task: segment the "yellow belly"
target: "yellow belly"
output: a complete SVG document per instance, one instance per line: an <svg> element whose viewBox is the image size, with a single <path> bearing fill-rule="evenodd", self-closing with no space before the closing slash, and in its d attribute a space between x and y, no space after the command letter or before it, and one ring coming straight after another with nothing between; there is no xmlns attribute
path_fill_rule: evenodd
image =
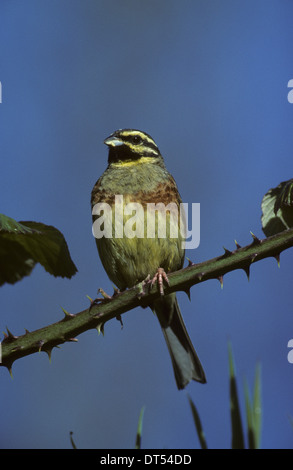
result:
<svg viewBox="0 0 293 470"><path fill-rule="evenodd" d="M112 238L104 238L96 239L97 246L102 263L109 277L116 286L121 290L131 287L145 279L148 275L153 276L159 267L162 267L167 273L182 268L184 257L184 248L182 245L183 238L179 229L176 237L169 237L175 233L170 232L170 212L167 212L166 223L166 238L158 238L158 221L161 216L157 214L153 234L154 238L148 238L146 211L144 209L142 224L142 231L139 232L137 222L139 222L139 218L136 219L136 224L131 226L130 216L123 215L123 226L124 234L123 238L115 237L115 229L121 237L121 227L115 227L115 217L113 217L112 224L113 231ZM178 226L178 222L171 214L171 226L176 223ZM138 235L130 238L136 230ZM164 235L161 231L160 236Z"/></svg>

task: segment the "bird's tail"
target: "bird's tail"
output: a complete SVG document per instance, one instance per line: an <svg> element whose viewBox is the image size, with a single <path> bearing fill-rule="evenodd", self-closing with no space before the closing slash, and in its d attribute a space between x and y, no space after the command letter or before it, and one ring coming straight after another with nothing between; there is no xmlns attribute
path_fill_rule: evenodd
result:
<svg viewBox="0 0 293 470"><path fill-rule="evenodd" d="M176 294L169 294L154 302L153 309L157 315L166 341L171 358L175 377L178 389L183 389L192 379L202 383L206 383L206 379L204 371L200 361L196 353L186 329L180 310L176 296Z"/></svg>

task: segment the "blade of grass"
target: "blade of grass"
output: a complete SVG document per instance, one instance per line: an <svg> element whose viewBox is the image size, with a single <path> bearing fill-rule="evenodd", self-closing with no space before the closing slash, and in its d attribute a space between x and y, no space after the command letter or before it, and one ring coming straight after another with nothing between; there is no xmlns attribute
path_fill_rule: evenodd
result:
<svg viewBox="0 0 293 470"><path fill-rule="evenodd" d="M244 385L245 403L246 413L247 427L248 441L248 445L249 449L255 449L256 447L256 438L255 434L254 417L253 409L249 392L249 388L246 380L245 379Z"/></svg>
<svg viewBox="0 0 293 470"><path fill-rule="evenodd" d="M204 430L203 430L200 418L195 405L193 401L189 395L187 395L191 409L196 429L200 444L202 449L208 449L207 444L206 442Z"/></svg>
<svg viewBox="0 0 293 470"><path fill-rule="evenodd" d="M70 441L73 449L77 449L77 448L74 441L72 435L73 437L73 433L74 432L70 431Z"/></svg>
<svg viewBox="0 0 293 470"><path fill-rule="evenodd" d="M143 406L140 412L138 423L136 438L135 445L135 449L141 449L141 440L142 432L143 418L144 414L145 406Z"/></svg>
<svg viewBox="0 0 293 470"><path fill-rule="evenodd" d="M255 378L254 390L253 401L253 421L254 425L255 443L257 449L261 448L260 447L261 437L261 427L262 415L261 392L261 368L259 363L256 367Z"/></svg>
<svg viewBox="0 0 293 470"><path fill-rule="evenodd" d="M244 385L245 398L246 412L248 431L248 441L249 449L260 449L261 423L261 385L260 366L259 363L256 367L254 387L253 402L251 402L248 385L246 379Z"/></svg>
<svg viewBox="0 0 293 470"><path fill-rule="evenodd" d="M232 348L230 343L228 343L229 363L230 389L230 409L231 417L232 439L232 444L231 442L232 449L244 449L245 447L243 430L240 411L237 389L235 374L235 370L233 357Z"/></svg>

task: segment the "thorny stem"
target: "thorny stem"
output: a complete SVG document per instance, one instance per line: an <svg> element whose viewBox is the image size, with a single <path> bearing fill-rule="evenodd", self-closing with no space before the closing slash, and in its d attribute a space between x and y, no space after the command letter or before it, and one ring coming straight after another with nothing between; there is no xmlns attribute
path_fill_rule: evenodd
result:
<svg viewBox="0 0 293 470"><path fill-rule="evenodd" d="M14 336L8 329L1 344L2 356L0 366L7 367L11 374L11 368L14 361L22 357L44 350L50 356L53 348L67 341L77 341L76 336L90 329L97 328L100 332L106 322L138 306L145 307L161 295L158 286L153 286L150 293L146 293L141 283L131 289L115 295L109 300L105 300L77 314L70 314L64 310L65 315L63 319L55 323L31 332L26 331L24 335ZM189 295L191 286L212 279L218 279L223 285L223 276L228 272L238 269L243 269L249 278L249 271L251 264L268 257L275 257L279 264L279 256L281 252L293 246L293 228L266 239L260 240L252 234L253 240L251 244L241 248L236 241L235 251L225 250L223 255L198 264L189 263L188 267L168 275L169 283L164 289L165 294L177 291L184 291Z"/></svg>

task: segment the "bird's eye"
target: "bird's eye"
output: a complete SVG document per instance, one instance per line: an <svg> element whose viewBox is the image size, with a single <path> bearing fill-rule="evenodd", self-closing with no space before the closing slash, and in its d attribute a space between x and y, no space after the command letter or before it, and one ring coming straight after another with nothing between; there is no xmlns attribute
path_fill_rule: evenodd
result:
<svg viewBox="0 0 293 470"><path fill-rule="evenodd" d="M136 135L132 137L132 142L135 144L140 144L142 140L140 136Z"/></svg>

